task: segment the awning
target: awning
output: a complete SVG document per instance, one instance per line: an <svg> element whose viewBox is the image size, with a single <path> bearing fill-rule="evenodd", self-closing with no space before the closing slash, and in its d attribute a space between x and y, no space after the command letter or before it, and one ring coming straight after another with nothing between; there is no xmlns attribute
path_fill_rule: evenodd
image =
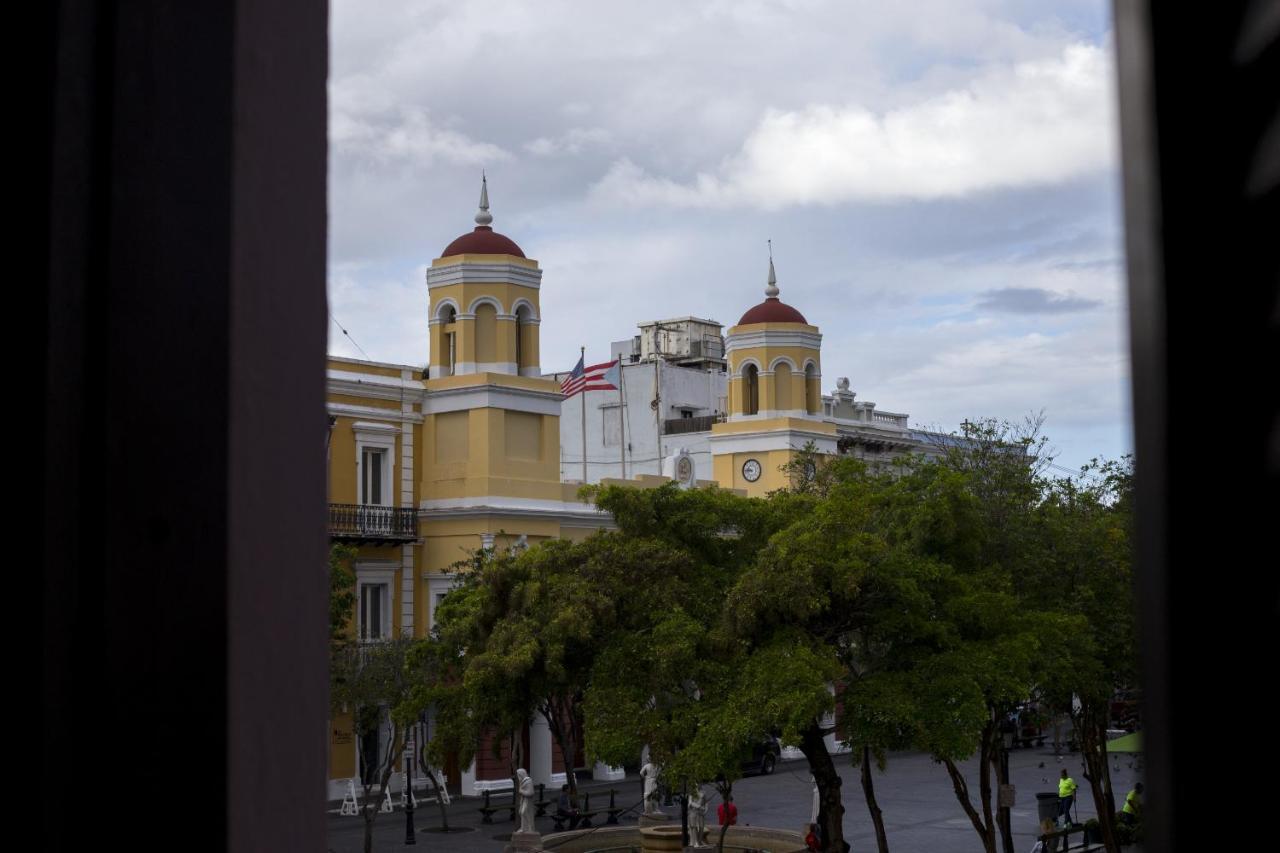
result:
<svg viewBox="0 0 1280 853"><path fill-rule="evenodd" d="M1142 753L1141 732L1135 732L1130 734L1117 738L1108 742L1106 746L1107 752L1112 753Z"/></svg>

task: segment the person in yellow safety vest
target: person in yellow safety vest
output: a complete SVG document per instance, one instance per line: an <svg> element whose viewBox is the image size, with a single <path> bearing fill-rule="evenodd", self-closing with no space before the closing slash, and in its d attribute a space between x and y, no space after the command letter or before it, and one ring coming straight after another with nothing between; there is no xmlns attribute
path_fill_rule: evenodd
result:
<svg viewBox="0 0 1280 853"><path fill-rule="evenodd" d="M1059 781L1059 818L1065 818L1064 826L1070 823L1070 810L1074 800L1074 796L1078 786L1068 774L1065 768L1061 772L1061 777Z"/></svg>
<svg viewBox="0 0 1280 853"><path fill-rule="evenodd" d="M1141 797L1143 790L1143 783L1139 782L1135 786L1128 794L1121 812L1120 817L1121 821L1128 825L1134 825L1140 821L1142 808Z"/></svg>

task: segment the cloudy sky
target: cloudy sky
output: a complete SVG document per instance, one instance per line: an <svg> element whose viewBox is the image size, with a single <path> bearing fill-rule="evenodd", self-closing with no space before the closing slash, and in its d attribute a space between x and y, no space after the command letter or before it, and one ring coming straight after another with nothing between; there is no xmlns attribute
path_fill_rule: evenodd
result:
<svg viewBox="0 0 1280 853"><path fill-rule="evenodd" d="M730 325L763 296L770 238L783 297L823 331L823 388L848 375L858 398L910 416L911 424L951 431L966 417L1022 418L1041 409L1060 464L1072 470L1096 455L1114 457L1132 448L1112 32L1109 5L1101 0L721 0L668 2L333 0L331 25L329 243L330 353L424 366L427 356L425 268L454 237L473 228L481 168L488 173L494 225L542 265L543 369L569 369L585 344L589 362L606 360L610 341L631 337L638 321L696 314Z"/></svg>

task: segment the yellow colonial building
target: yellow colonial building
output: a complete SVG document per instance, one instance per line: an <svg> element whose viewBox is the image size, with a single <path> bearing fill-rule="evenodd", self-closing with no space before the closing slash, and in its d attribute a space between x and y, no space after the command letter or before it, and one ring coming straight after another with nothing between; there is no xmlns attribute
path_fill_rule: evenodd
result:
<svg viewBox="0 0 1280 853"><path fill-rule="evenodd" d="M831 396L821 394L821 332L796 309L782 302L771 257L764 301L748 309L721 339L716 322L684 317L677 332L683 348L664 373L654 363L653 400L633 400L634 420L608 392L584 392L566 401L557 375L544 372L540 360L542 269L514 241L493 229L485 181L473 229L449 243L427 270L427 367L330 357L328 364L330 531L333 540L356 546L357 606L355 630L362 641L430 632L438 604L455 582L454 567L482 548L516 548L554 537L580 538L612 523L607 516L576 498L580 482L565 473L581 470L588 481L623 482L643 487L676 480L686 487L713 484L758 496L787 485L782 468L810 443L821 453L891 454L920 444L906 429L906 416L874 411L874 403L856 403L845 378ZM566 467L566 449L586 445L579 424L606 424L612 415L628 446L645 438L632 434L657 421L655 459L626 459L609 448L608 428L594 438L628 479L614 478L597 463L594 477L585 462ZM379 743L357 744L349 715L331 721L330 797L341 798L360 771L360 753L373 754ZM495 758L485 743L471 767L443 767L452 789L467 795L510 786L506 756ZM535 715L525 736L530 776L553 789L564 780L564 768L545 722ZM633 356L616 353L628 383L647 375L640 361L648 343L636 337ZM657 355L671 359L672 323L651 324ZM698 416L680 400L693 391L722 402ZM690 447L708 459L712 480L698 475ZM600 766L589 768L597 778L621 778L621 770ZM676 420L654 418L664 394ZM659 332L667 336L666 352L657 344ZM665 453L661 435L672 430ZM572 404L576 417L560 419Z"/></svg>

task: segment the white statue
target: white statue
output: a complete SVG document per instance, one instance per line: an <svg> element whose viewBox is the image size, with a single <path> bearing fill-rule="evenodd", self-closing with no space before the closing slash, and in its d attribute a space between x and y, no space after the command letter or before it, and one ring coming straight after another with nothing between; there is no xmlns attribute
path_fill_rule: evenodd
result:
<svg viewBox="0 0 1280 853"><path fill-rule="evenodd" d="M644 815L659 815L663 814L658 810L658 778L662 768L648 761L640 770L640 774L644 782Z"/></svg>
<svg viewBox="0 0 1280 853"><path fill-rule="evenodd" d="M815 777L811 775L809 780L813 783L811 814L810 823L817 823L820 810L820 791Z"/></svg>
<svg viewBox="0 0 1280 853"><path fill-rule="evenodd" d="M704 839L706 831L706 814L708 805L699 786L694 787L688 798L688 816L689 836L692 848L705 848Z"/></svg>
<svg viewBox="0 0 1280 853"><path fill-rule="evenodd" d="M533 808L535 792L534 783L526 770L522 768L517 770L519 802L518 811L520 819L520 832L534 832L533 815Z"/></svg>

